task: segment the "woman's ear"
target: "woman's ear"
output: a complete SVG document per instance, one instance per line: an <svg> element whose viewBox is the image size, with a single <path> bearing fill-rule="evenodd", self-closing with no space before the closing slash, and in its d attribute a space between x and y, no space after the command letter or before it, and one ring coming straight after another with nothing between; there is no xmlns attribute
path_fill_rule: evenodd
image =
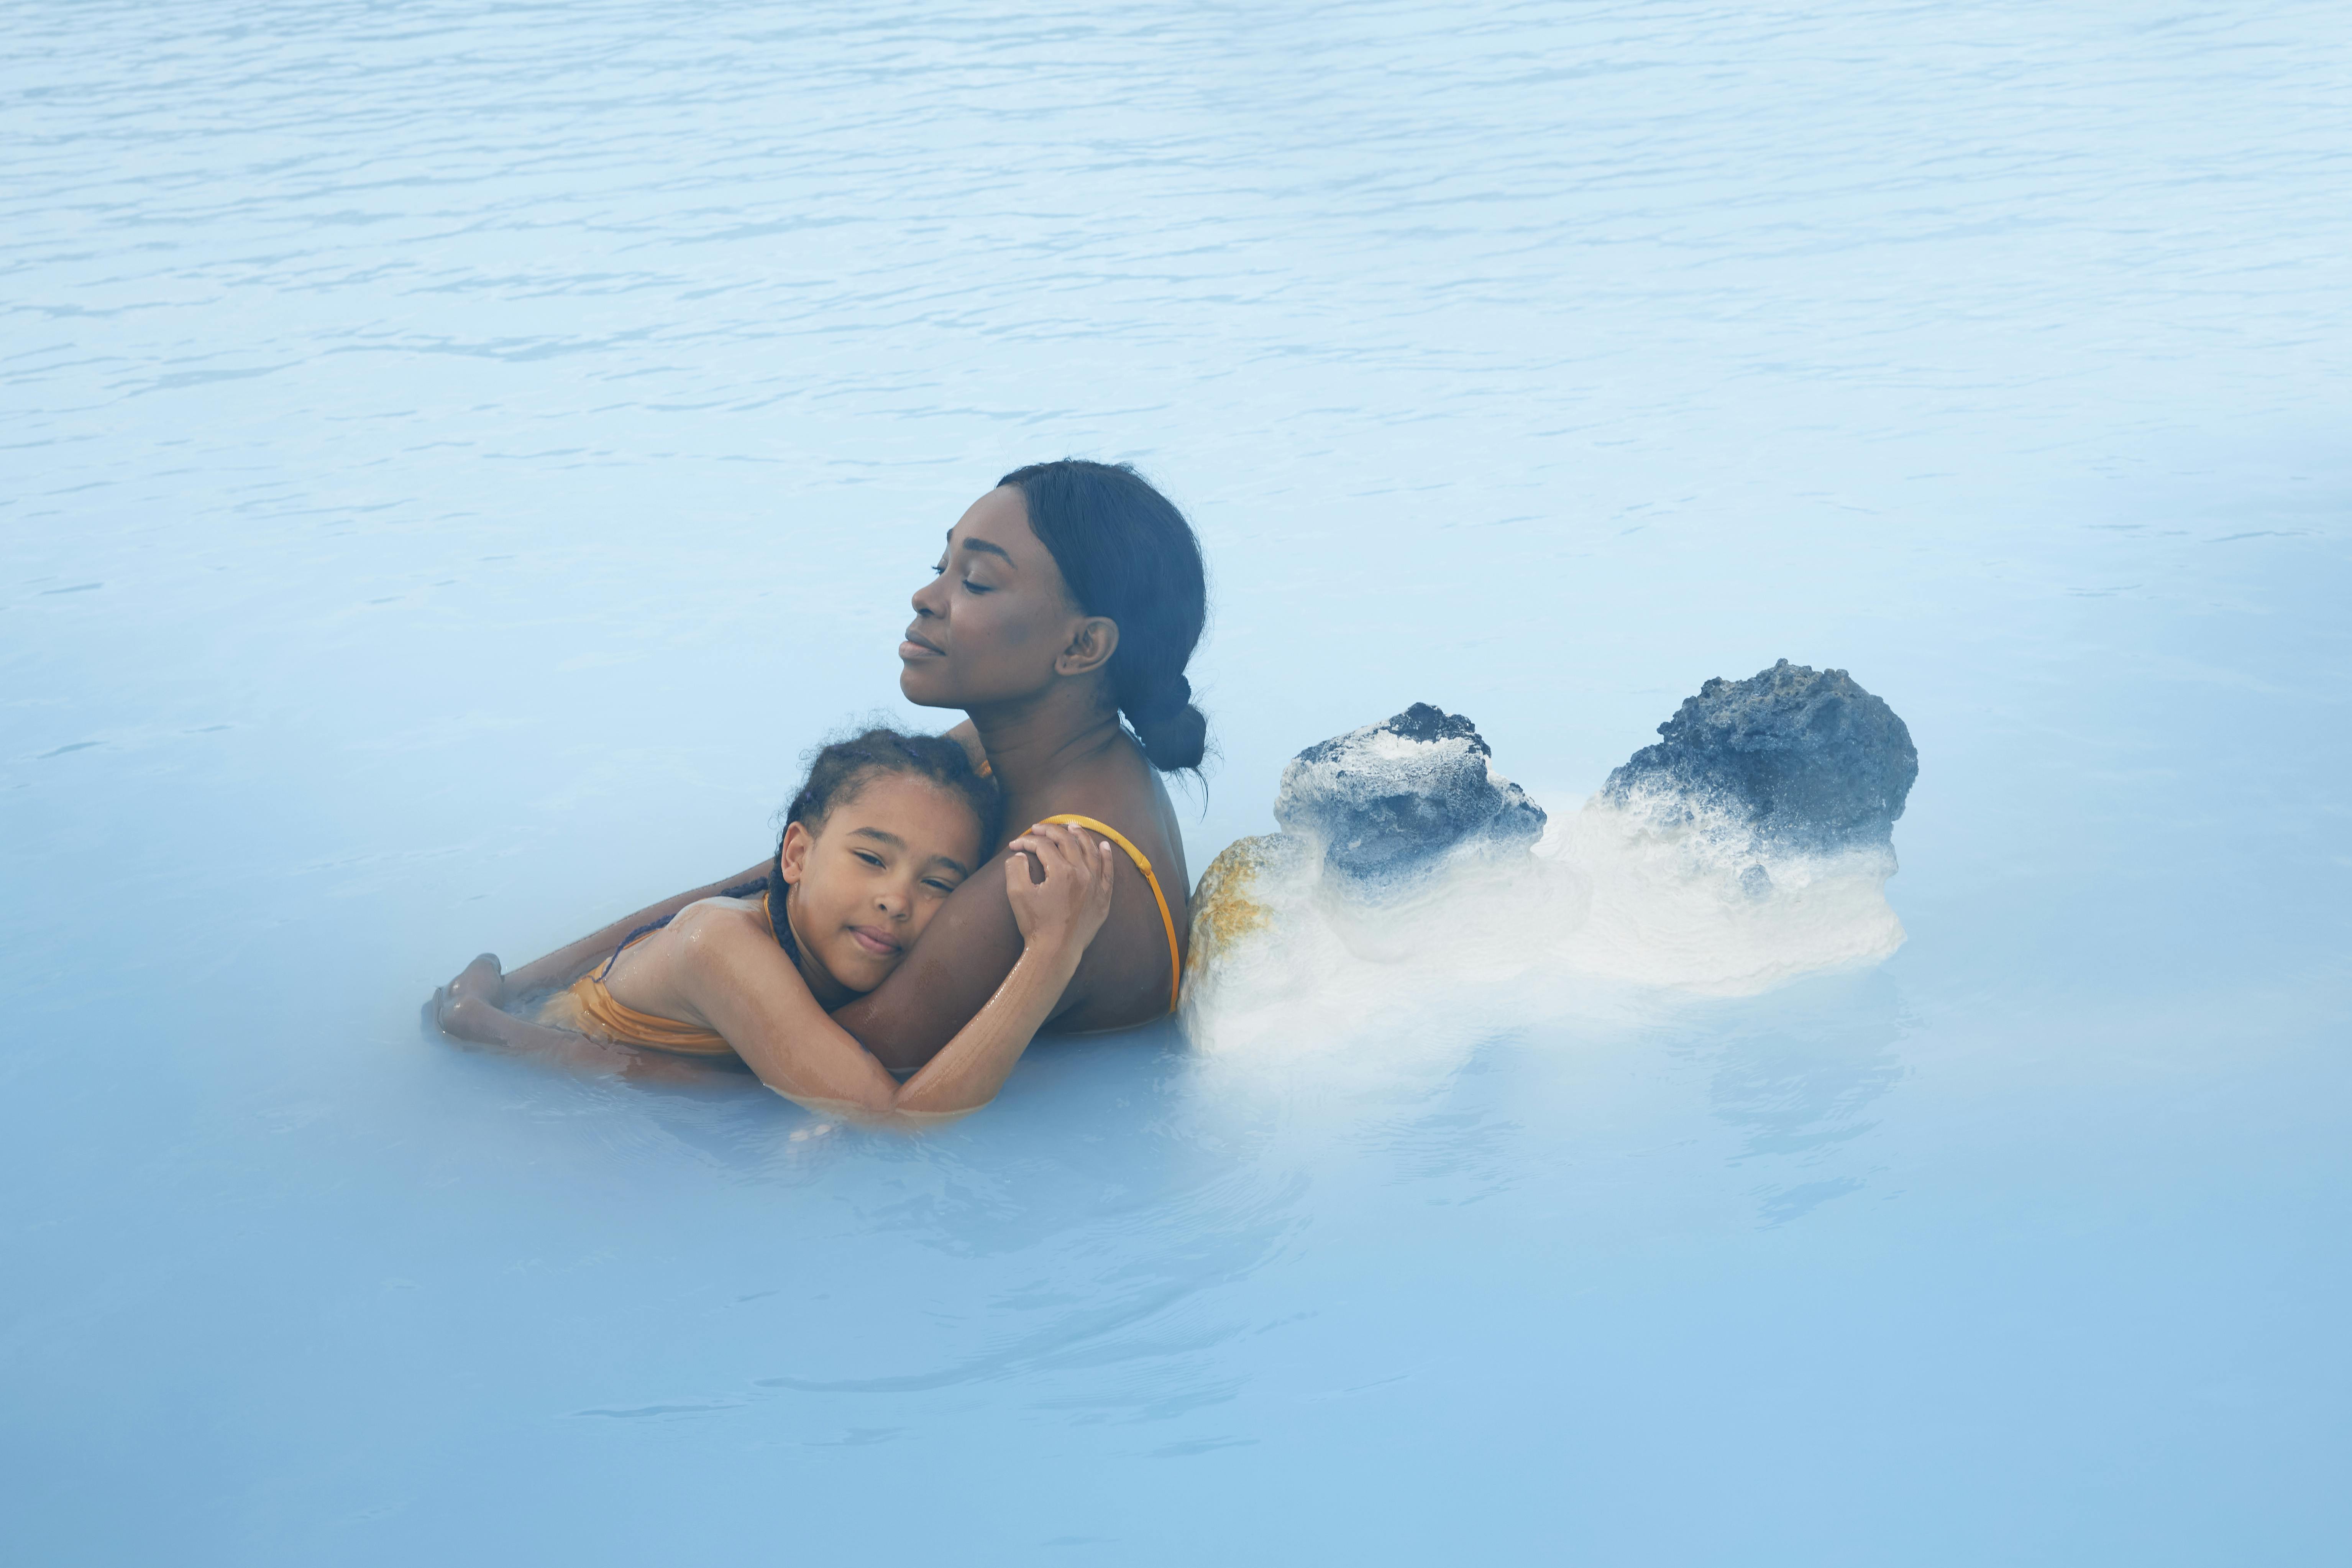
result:
<svg viewBox="0 0 2352 1568"><path fill-rule="evenodd" d="M800 821L793 821L786 828L779 856L781 872L787 884L795 885L803 879L808 858L814 842L814 837Z"/></svg>
<svg viewBox="0 0 2352 1568"><path fill-rule="evenodd" d="M1055 674L1066 677L1084 676L1105 667L1116 652L1119 638L1118 627L1114 621L1103 616L1089 616L1080 621L1070 641L1055 662Z"/></svg>

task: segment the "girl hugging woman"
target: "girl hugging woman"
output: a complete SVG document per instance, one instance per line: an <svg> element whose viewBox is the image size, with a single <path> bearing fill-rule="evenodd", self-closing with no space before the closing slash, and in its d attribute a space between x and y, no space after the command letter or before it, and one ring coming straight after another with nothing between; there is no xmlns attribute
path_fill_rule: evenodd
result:
<svg viewBox="0 0 2352 1568"><path fill-rule="evenodd" d="M1009 844L1001 872L1024 949L990 1002L925 1066L902 1085L824 1011L871 991L889 975L955 889L978 872L998 814L995 792L955 742L876 728L818 751L766 875L688 905L629 934L598 969L539 999L534 1019L506 1013L483 997L497 963L486 954L454 986L440 1020L452 1034L515 1047L565 1046L572 1034L614 1045L745 1061L770 1087L808 1107L874 1119L921 1120L967 1111L991 1100L1060 994L1110 908L1110 842L1065 824L1041 824ZM503 978L505 994L528 1004L528 972Z"/></svg>
<svg viewBox="0 0 2352 1568"><path fill-rule="evenodd" d="M773 857L735 877L674 897L507 975L485 954L436 995L435 1016L447 1033L486 1042L575 1051L592 1039L616 1047L741 1059L777 1092L814 1107L903 1121L962 1113L992 1099L1034 1034L1129 1027L1175 1010L1186 948L1188 875L1162 773L1198 766L1206 728L1183 672L1205 623L1204 574L1198 542L1179 511L1129 468L1070 460L1015 469L956 521L899 646L901 693L919 705L962 709L967 720L941 738L873 730L819 751Z"/></svg>

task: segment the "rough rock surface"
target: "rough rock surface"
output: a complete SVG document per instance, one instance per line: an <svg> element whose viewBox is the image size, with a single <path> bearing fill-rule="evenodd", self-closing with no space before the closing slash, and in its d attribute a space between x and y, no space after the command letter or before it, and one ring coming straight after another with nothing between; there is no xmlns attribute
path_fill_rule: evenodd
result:
<svg viewBox="0 0 2352 1568"><path fill-rule="evenodd" d="M1190 937L1183 987L1186 995L1194 994L1216 964L1245 941L1271 929L1275 921L1274 902L1280 881L1297 871L1304 852L1300 840L1280 834L1243 837L1225 847L1204 871L1192 895Z"/></svg>
<svg viewBox="0 0 2352 1568"><path fill-rule="evenodd" d="M1320 847L1325 869L1369 890L1391 886L1459 848L1523 849L1540 837L1547 816L1518 786L1492 773L1489 749L1468 719L1418 702L1401 714L1318 744L1302 752L1286 767L1274 813L1285 832Z"/></svg>
<svg viewBox="0 0 2352 1568"><path fill-rule="evenodd" d="M1757 848L1822 854L1860 845L1886 845L1917 773L1917 754L1904 722L1883 700L1867 692L1842 670L1819 671L1782 660L1748 680L1711 679L1658 730L1662 742L1643 749L1610 775L1601 794L1614 804L1668 802L1673 809L1710 808L1748 827Z"/></svg>

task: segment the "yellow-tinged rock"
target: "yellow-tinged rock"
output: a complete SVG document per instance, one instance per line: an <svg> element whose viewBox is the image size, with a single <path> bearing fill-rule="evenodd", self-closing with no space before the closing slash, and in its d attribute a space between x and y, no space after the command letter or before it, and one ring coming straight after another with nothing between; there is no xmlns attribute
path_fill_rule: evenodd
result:
<svg viewBox="0 0 2352 1568"><path fill-rule="evenodd" d="M1286 867L1297 852L1293 842L1281 835L1267 835L1239 838L1219 854L1202 874L1192 895L1189 955L1185 971L1188 986L1204 976L1209 967L1243 938L1269 928L1273 919L1261 882L1278 868Z"/></svg>

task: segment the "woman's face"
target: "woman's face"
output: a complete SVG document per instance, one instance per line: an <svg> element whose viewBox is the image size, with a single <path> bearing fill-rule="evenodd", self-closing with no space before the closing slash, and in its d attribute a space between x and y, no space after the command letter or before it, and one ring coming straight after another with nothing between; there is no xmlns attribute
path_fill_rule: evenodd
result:
<svg viewBox="0 0 2352 1568"><path fill-rule="evenodd" d="M983 853L980 824L968 802L944 787L919 776L884 773L871 778L827 812L813 835L798 821L788 826L780 858L785 879L794 886L792 924L805 951L841 984L856 992L871 991L894 970L951 892L977 867Z"/></svg>
<svg viewBox="0 0 2352 1568"><path fill-rule="evenodd" d="M1016 489L999 487L974 502L950 531L933 580L912 596L916 616L900 646L902 693L919 706L972 709L1034 696L1052 684L1062 655L1070 650L1087 620L1072 603L1057 565L1029 526L1024 498Z"/></svg>

